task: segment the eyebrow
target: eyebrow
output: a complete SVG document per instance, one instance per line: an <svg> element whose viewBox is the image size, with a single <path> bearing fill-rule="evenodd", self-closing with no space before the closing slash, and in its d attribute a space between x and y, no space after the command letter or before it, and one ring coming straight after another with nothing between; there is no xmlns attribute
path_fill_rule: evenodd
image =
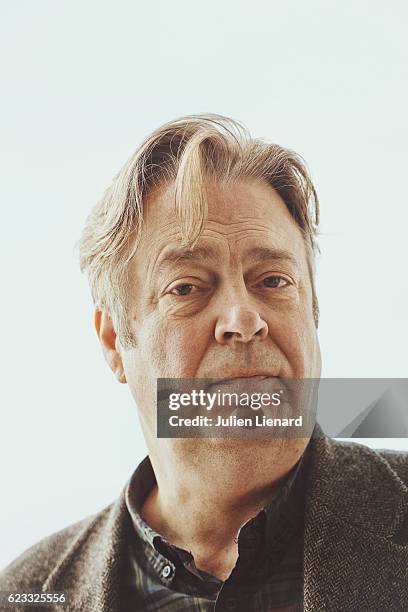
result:
<svg viewBox="0 0 408 612"><path fill-rule="evenodd" d="M285 261L294 265L297 266L298 262L295 256L289 251L285 249L278 249L266 247L255 247L244 253L244 256L249 257L253 260L259 262L272 261Z"/></svg>
<svg viewBox="0 0 408 612"><path fill-rule="evenodd" d="M161 272L169 267L173 264L188 262L201 262L206 259L217 261L215 250L203 247L197 247L192 250L185 248L176 248L167 252L158 264L158 271Z"/></svg>
<svg viewBox="0 0 408 612"><path fill-rule="evenodd" d="M166 253L158 264L158 271L161 272L174 264L187 262L198 263L203 263L203 260L211 260L217 264L220 258L218 253L211 248L203 247L197 247L192 250L185 248L176 248ZM278 261L285 261L295 266L298 266L298 261L291 252L284 249L279 249L264 247L255 247L243 253L244 258L248 257L255 262Z"/></svg>

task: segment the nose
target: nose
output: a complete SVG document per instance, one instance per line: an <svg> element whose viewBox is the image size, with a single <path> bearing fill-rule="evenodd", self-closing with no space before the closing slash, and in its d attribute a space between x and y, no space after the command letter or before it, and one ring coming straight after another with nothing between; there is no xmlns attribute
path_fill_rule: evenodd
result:
<svg viewBox="0 0 408 612"><path fill-rule="evenodd" d="M234 342L247 343L256 339L263 340L268 336L268 325L260 316L256 309L251 308L249 305L232 305L219 319L216 324L215 335L216 340L221 344L236 343Z"/></svg>

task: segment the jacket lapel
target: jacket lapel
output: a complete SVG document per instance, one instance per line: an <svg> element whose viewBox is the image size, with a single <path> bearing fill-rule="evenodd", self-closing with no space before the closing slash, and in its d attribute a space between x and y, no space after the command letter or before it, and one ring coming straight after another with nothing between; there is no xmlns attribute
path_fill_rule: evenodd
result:
<svg viewBox="0 0 408 612"><path fill-rule="evenodd" d="M124 490L118 500L103 511L93 517L71 545L64 556L48 577L42 588L45 592L61 591L67 594L69 605L69 610L73 612L118 612L120 603L120 579L125 560L126 545L131 527L130 519L126 508Z"/></svg>
<svg viewBox="0 0 408 612"><path fill-rule="evenodd" d="M366 447L352 444L340 444L326 437L317 426L311 445L311 462L306 500L304 554L304 612L315 612L320 610L341 612L397 610L408 610L408 545L397 543L403 541L398 536L408 513L408 489L386 461L376 452Z"/></svg>

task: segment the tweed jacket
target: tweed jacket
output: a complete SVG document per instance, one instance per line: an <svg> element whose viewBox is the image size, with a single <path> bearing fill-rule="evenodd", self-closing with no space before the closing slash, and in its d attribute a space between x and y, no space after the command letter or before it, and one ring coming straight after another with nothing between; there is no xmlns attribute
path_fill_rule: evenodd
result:
<svg viewBox="0 0 408 612"><path fill-rule="evenodd" d="M408 610L408 460L408 454L391 451L375 451L361 445L331 440L318 429L311 441L311 454L306 497L304 543L304 612L384 612ZM0 574L0 591L22 591L67 592L70 604L63 607L54 605L46 609L73 612L121 612L121 577L125 559L127 539L132 536L132 524L126 507L123 489L119 499L100 512L62 530L37 543L21 555ZM24 608L2 606L1 610L28 610Z"/></svg>

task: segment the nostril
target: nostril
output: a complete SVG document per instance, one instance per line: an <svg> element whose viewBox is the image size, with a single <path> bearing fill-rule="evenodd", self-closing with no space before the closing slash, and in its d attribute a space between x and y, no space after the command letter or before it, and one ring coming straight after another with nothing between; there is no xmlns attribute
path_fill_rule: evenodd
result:
<svg viewBox="0 0 408 612"><path fill-rule="evenodd" d="M233 336L233 332L224 332L224 337L225 339L229 339Z"/></svg>

